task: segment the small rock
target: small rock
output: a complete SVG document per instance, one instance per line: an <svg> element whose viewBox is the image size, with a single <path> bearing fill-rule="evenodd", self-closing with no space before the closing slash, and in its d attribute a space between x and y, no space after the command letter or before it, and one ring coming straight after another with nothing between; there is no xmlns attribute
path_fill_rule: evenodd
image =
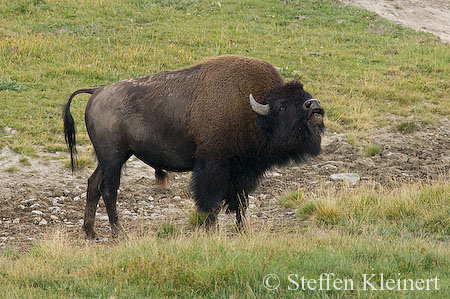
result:
<svg viewBox="0 0 450 299"><path fill-rule="evenodd" d="M71 31L65 28L62 28L54 32L57 34L68 34L72 33Z"/></svg>
<svg viewBox="0 0 450 299"><path fill-rule="evenodd" d="M336 171L338 168L334 165L330 164L326 164L322 166L321 167L321 168L329 171Z"/></svg>
<svg viewBox="0 0 450 299"><path fill-rule="evenodd" d="M329 178L333 181L343 181L343 182L351 184L353 186L357 184L360 179L360 178L359 174L355 173L340 173L336 174L332 174Z"/></svg>
<svg viewBox="0 0 450 299"><path fill-rule="evenodd" d="M274 171L268 171L263 175L266 177L279 177L283 175L279 173Z"/></svg>
<svg viewBox="0 0 450 299"><path fill-rule="evenodd" d="M174 196L173 199L175 200L179 200L182 198L179 196Z"/></svg>
<svg viewBox="0 0 450 299"><path fill-rule="evenodd" d="M35 241L35 239L31 237L29 237L28 236L27 241Z"/></svg>
<svg viewBox="0 0 450 299"><path fill-rule="evenodd" d="M101 221L108 221L109 219L110 218L106 215L102 216L98 219Z"/></svg>
<svg viewBox="0 0 450 299"><path fill-rule="evenodd" d="M153 213L150 215L150 219L154 219L159 218L164 216L162 215L157 213Z"/></svg>
<svg viewBox="0 0 450 299"><path fill-rule="evenodd" d="M18 131L10 127L7 126L5 127L4 128L5 133L10 133L8 134L15 135L17 132Z"/></svg>
<svg viewBox="0 0 450 299"><path fill-rule="evenodd" d="M256 205L252 203L250 203L248 207L250 209L255 209L256 207Z"/></svg>
<svg viewBox="0 0 450 299"><path fill-rule="evenodd" d="M19 224L20 223L20 219L19 218L15 218L13 221L14 224Z"/></svg>
<svg viewBox="0 0 450 299"><path fill-rule="evenodd" d="M83 199L86 198L87 194L85 191L84 193L82 193L80 197Z"/></svg>
<svg viewBox="0 0 450 299"><path fill-rule="evenodd" d="M361 157L357 159L356 158L355 163L363 166L368 168L372 168L376 166L372 159L368 158L361 158Z"/></svg>
<svg viewBox="0 0 450 299"><path fill-rule="evenodd" d="M24 205L21 204L17 207L23 210L26 208Z"/></svg>
<svg viewBox="0 0 450 299"><path fill-rule="evenodd" d="M79 201L80 200L80 196L75 196L73 199L73 201Z"/></svg>
<svg viewBox="0 0 450 299"><path fill-rule="evenodd" d="M50 215L51 220L54 220L55 221L60 219L58 217L54 215Z"/></svg>
<svg viewBox="0 0 450 299"><path fill-rule="evenodd" d="M31 214L40 215L44 214L43 213L42 211L38 210L33 210L32 209Z"/></svg>
<svg viewBox="0 0 450 299"><path fill-rule="evenodd" d="M49 207L48 210L49 210L53 213L59 212L61 209L60 207Z"/></svg>
<svg viewBox="0 0 450 299"><path fill-rule="evenodd" d="M34 203L34 204L29 207L33 209L40 207L41 205L38 203Z"/></svg>
<svg viewBox="0 0 450 299"><path fill-rule="evenodd" d="M408 162L409 159L407 155L400 153L396 153L390 152L385 155L384 156L384 157L400 162L404 163Z"/></svg>
<svg viewBox="0 0 450 299"><path fill-rule="evenodd" d="M151 196L150 195L147 199L147 200L152 201L154 201L154 198Z"/></svg>
<svg viewBox="0 0 450 299"><path fill-rule="evenodd" d="M48 224L47 219L46 221L43 217L38 224L40 226L47 225Z"/></svg>
<svg viewBox="0 0 450 299"><path fill-rule="evenodd" d="M124 215L132 215L133 214L130 210L126 209L125 209L121 211L121 214Z"/></svg>
<svg viewBox="0 0 450 299"><path fill-rule="evenodd" d="M308 52L309 55L318 56L322 56L326 54L323 52L318 51L316 52Z"/></svg>
<svg viewBox="0 0 450 299"><path fill-rule="evenodd" d="M29 203L36 200L35 198L30 198L26 200L23 200L20 202L24 204Z"/></svg>

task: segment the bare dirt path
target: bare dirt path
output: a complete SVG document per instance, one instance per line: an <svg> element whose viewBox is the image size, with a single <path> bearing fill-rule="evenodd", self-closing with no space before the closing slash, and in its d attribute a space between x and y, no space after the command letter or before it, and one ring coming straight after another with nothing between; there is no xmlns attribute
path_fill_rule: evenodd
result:
<svg viewBox="0 0 450 299"><path fill-rule="evenodd" d="M444 117L438 124L421 126L419 130L411 134L403 134L392 128L375 129L368 142L382 147L380 153L370 157L364 157L364 144L351 145L345 134L327 132L323 141L323 153L318 157L310 160L304 164L274 169L270 171L250 199L249 215L251 226L274 230L282 230L307 225L295 215L295 210L282 207L277 199L288 191L298 190L308 192L323 189L331 183L330 175L340 173L354 172L359 174L361 178L357 185L365 184L389 186L401 182L411 182L433 180L443 176L448 178L450 173L450 121ZM83 241L85 236L81 230L85 200L86 181L93 169L82 170L73 175L69 169L65 167L61 155L67 158L67 153L53 154L41 153L39 159L30 159L31 165L22 165L19 160L21 156L4 147L0 153L0 224L0 249L10 248L25 250L41 238L45 232L60 229ZM188 224L189 214L193 211L194 205L189 189L190 173L171 173L169 183L166 189L156 187L153 170L135 158L131 158L122 177L118 205L118 212L122 224L127 232L154 232L161 223L173 222L188 231L194 228ZM96 228L100 238L99 242L111 242L105 207L101 200L96 219ZM220 218L221 229L231 233L235 217L221 213ZM15 171L7 171L16 165Z"/></svg>
<svg viewBox="0 0 450 299"><path fill-rule="evenodd" d="M410 27L414 29L431 33L439 37L443 42L450 43L450 0L338 0L339 2L369 10L374 12L385 18L397 23Z"/></svg>

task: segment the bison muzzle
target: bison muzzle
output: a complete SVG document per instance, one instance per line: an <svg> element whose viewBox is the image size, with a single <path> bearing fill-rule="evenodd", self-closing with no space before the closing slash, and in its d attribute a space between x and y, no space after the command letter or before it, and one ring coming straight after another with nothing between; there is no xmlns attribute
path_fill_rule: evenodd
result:
<svg viewBox="0 0 450 299"><path fill-rule="evenodd" d="M208 215L205 222L206 227L214 229L218 212L225 206L228 211L236 212L237 227L241 228L248 203L248 193L255 189L264 172L275 165L284 164L292 160L303 161L309 156L319 155L321 138L324 128L323 119L324 111L317 100L304 90L300 82L285 83L276 68L268 62L241 56L228 55L213 58L194 66L173 71L168 71L134 79L124 80L108 86L77 90L70 97L64 109L64 125L65 137L71 154L72 168L75 164L76 152L75 124L69 109L74 96L80 93L92 94L85 109L86 128L98 159L98 166L88 181L87 196L83 228L88 237L95 237L94 228L95 211L101 195L105 204L113 234L117 234L119 227L116 203L122 165L133 155L154 168L158 183L166 180L166 171L182 172L192 171L191 187L198 209Z"/></svg>

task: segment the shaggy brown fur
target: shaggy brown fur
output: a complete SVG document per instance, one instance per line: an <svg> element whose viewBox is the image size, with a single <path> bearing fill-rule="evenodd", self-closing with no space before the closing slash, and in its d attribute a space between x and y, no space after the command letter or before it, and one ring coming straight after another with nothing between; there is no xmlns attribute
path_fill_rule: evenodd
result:
<svg viewBox="0 0 450 299"><path fill-rule="evenodd" d="M89 237L96 236L93 229L98 199L102 196L107 210L113 234L117 233L119 228L116 204L122 166L132 154L154 168L157 184L164 184L167 180L166 171L193 171L191 186L198 209L208 213L206 225L213 228L219 209L225 205L229 211L235 211L238 226L243 226L242 222L248 202L248 195L256 186L263 173L275 164L283 164L291 159L302 161L309 155L317 155L320 151L321 134L324 128L322 120L323 110L299 82L285 83L277 70L270 63L257 59L233 55L227 55L214 58L194 66L173 71L167 71L139 78L124 80L108 86L75 91L70 97L64 109L64 132L73 163L76 153L75 124L70 112L70 104L75 94L88 93L92 95L86 106L85 118L87 130L98 159L98 166L88 181L87 197L83 227ZM249 100L250 93L258 101L266 106L268 112L259 114L252 109Z"/></svg>
<svg viewBox="0 0 450 299"><path fill-rule="evenodd" d="M211 59L201 64L199 85L202 86L197 97L190 106L190 114L189 131L194 136L198 155L206 154L210 155L212 151L223 157L241 154L249 145L253 146L257 144L257 137L255 123L257 115L251 108L249 104L249 94L253 94L256 99L263 99L271 89L283 85L284 81L274 66L267 62L253 58L231 55L227 55Z"/></svg>

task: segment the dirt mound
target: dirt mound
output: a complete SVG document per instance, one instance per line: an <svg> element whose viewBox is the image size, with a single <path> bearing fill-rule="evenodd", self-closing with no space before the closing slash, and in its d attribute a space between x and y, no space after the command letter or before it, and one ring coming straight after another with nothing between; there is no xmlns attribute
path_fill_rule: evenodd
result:
<svg viewBox="0 0 450 299"><path fill-rule="evenodd" d="M444 42L450 43L450 2L446 0L382 0L378 1L368 0L338 0L345 4L351 5L372 11L387 19L399 24L410 27L414 29L431 33L439 37Z"/></svg>

